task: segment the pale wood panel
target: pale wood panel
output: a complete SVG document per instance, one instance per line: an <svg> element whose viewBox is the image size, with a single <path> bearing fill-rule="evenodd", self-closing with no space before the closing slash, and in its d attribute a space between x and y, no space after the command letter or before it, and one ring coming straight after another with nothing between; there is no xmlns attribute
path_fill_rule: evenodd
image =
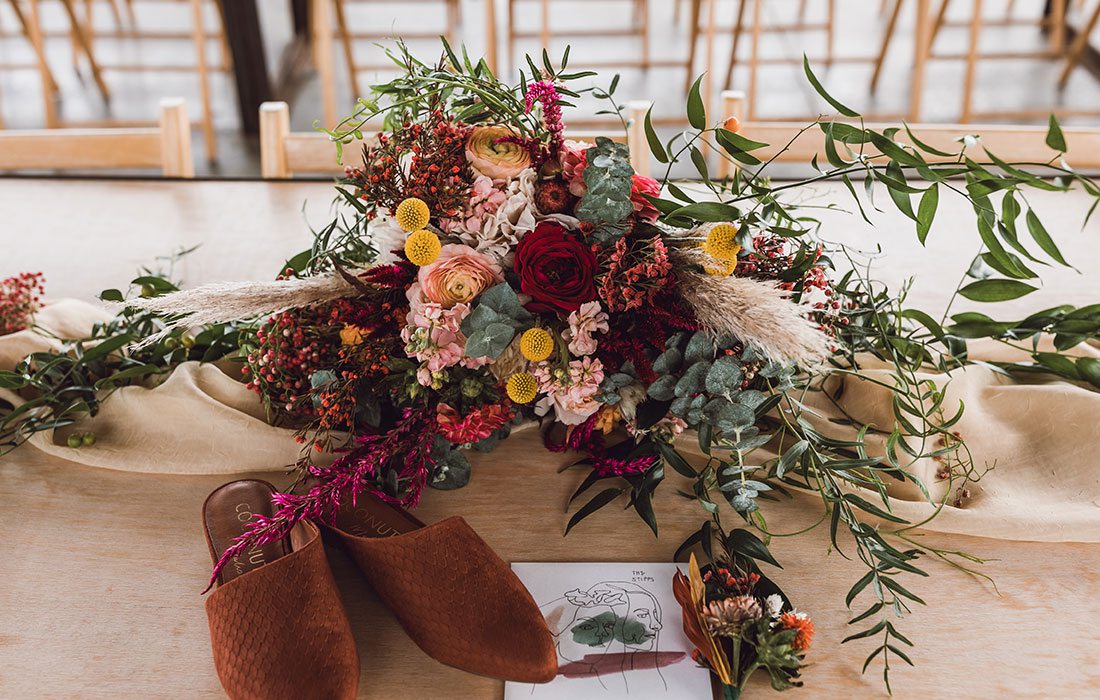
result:
<svg viewBox="0 0 1100 700"><path fill-rule="evenodd" d="M159 168L166 177L194 177L190 125L184 101L179 98L165 98L161 102L158 128L133 128L59 129L0 131L0 170L47 169L69 170L104 169Z"/></svg>
<svg viewBox="0 0 1100 700"><path fill-rule="evenodd" d="M47 458L30 447L0 459L0 496L8 532L0 541L0 698L223 698L214 671L201 595L210 564L197 516L204 497L225 479L219 477L143 475L93 469ZM134 268L179 245L204 244L178 271L191 284L223 279L269 279L287 255L308 245L301 209L313 225L324 221L332 188L317 182L120 182L13 179L0 182L5 204L0 270L45 269L51 295L84 297L130 278ZM900 624L916 643L916 670L899 664L893 673L895 698L1068 697L1093 697L1100 686L1100 640L1094 627L1100 614L1100 546L1003 541L927 533L926 542L994 559L982 569L995 578L1002 594L935 561L925 562L933 577L906 582L930 604ZM657 540L632 513L607 508L564 539L565 503L584 473L557 473L554 457L517 438L477 464L470 487L452 493L429 491L417 515L429 522L461 513L507 561L666 560L702 516L698 508L676 496L676 474L661 487L656 503L662 529ZM793 599L814 617L818 631L800 698L886 698L877 671L858 673L866 647L838 645L848 631L842 597L861 570L830 549L826 530L775 540L771 546L786 568L777 576ZM500 698L503 684L438 665L414 647L339 551L329 553L361 651L363 698ZM870 212L881 225L876 235L857 217L821 210L827 232L853 244L881 241L895 264L880 272L892 284L915 274L914 303L930 309L946 299L977 236L960 223L972 216L961 199L944 198L938 223L923 250L902 214ZM1089 199L1039 192L1031 200L1069 257L1087 274L1051 272L1042 291L1009 304L1005 317L1061 302L1094 302L1100 237L1079 227ZM800 497L769 508L769 523L776 532L793 532L817 515L815 501ZM822 185L816 192L820 202L845 202L843 186ZM772 697L761 678L751 688L752 697ZM40 233L35 246L24 245L27 229ZM70 211L82 212L83 225L74 227ZM110 240L119 255L105 255L104 240ZM266 478L285 485L285 477L275 472ZM64 200L66 212L50 206Z"/></svg>

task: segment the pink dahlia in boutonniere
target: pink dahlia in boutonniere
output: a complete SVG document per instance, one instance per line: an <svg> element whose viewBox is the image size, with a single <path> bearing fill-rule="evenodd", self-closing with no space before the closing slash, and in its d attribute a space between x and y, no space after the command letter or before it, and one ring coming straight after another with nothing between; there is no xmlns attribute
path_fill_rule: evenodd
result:
<svg viewBox="0 0 1100 700"><path fill-rule="evenodd" d="M488 438L495 432L512 420L514 413L510 402L506 400L499 403L489 404L471 410L464 416L460 415L456 409L446 403L439 403L437 410L437 424L441 435L450 442L457 445L475 443Z"/></svg>
<svg viewBox="0 0 1100 700"><path fill-rule="evenodd" d="M532 298L526 305L527 310L539 313L556 311L562 313L574 312L583 304L596 298L595 278L598 266L596 257L590 247L556 221L542 221L529 233L520 240L515 254L514 269L519 278L521 291Z"/></svg>

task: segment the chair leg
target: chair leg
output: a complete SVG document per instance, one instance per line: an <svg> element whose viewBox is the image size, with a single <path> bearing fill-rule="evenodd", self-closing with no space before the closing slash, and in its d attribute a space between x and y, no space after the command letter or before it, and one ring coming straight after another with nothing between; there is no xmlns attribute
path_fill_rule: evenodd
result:
<svg viewBox="0 0 1100 700"><path fill-rule="evenodd" d="M111 97L110 91L105 81L89 41L72 5L72 0L60 0L70 21L73 35L87 58L95 82L104 100L109 102Z"/></svg>
<svg viewBox="0 0 1100 700"><path fill-rule="evenodd" d="M457 0L445 0L446 20L446 30L445 35L449 43L453 43L456 35L458 20L458 4ZM355 95L359 95L357 90Z"/></svg>
<svg viewBox="0 0 1100 700"><path fill-rule="evenodd" d="M973 14L971 18L969 36L969 45L967 53L966 67L963 90L963 102L959 121L964 124L970 123L972 112L973 88L975 83L979 45L982 25L982 0L972 0L972 10Z"/></svg>
<svg viewBox="0 0 1100 700"><path fill-rule="evenodd" d="M18 7L18 0L10 0L10 3L26 29L28 37L39 59L39 70L43 91L44 120L46 128L54 128L60 125L54 91L57 87L45 59L38 6L39 0L29 0L29 17L24 17Z"/></svg>
<svg viewBox="0 0 1100 700"><path fill-rule="evenodd" d="M354 99L358 99L362 94L359 90L358 78L354 56L353 40L350 33L346 18L343 0L333 0L333 4L336 26L339 33L348 73L350 89Z"/></svg>
<svg viewBox="0 0 1100 700"><path fill-rule="evenodd" d="M642 47L641 46L642 56L641 68L646 71L650 66L649 5L648 0L638 0L638 7L639 9L638 14L641 19L641 26L640 30Z"/></svg>
<svg viewBox="0 0 1100 700"><path fill-rule="evenodd" d="M750 73L749 82L747 113L749 120L754 120L756 116L756 105L759 59L759 49L761 30L761 12L762 0L753 0L752 36L749 69Z"/></svg>
<svg viewBox="0 0 1100 700"><path fill-rule="evenodd" d="M203 12L203 0L191 0L193 29L193 40L196 51L196 60L202 108L202 126L205 150L208 162L215 162L217 158L217 149L216 136L213 123L211 100L209 84L209 73L207 65L207 51Z"/></svg>
<svg viewBox="0 0 1100 700"><path fill-rule="evenodd" d="M931 29L930 46L934 43L939 33L945 25L947 12L950 4L950 0L942 0L940 5L934 22Z"/></svg>
<svg viewBox="0 0 1100 700"><path fill-rule="evenodd" d="M549 0L540 0L540 37L541 49L549 52L551 39L549 22L550 22Z"/></svg>
<svg viewBox="0 0 1100 700"><path fill-rule="evenodd" d="M516 42L515 31L515 0L508 0L508 65L510 69L516 65L515 56L515 46Z"/></svg>
<svg viewBox="0 0 1100 700"><path fill-rule="evenodd" d="M684 86L684 91L687 92L691 85L693 80L694 65L696 53L696 48L699 32L699 23L700 7L702 0L688 0L691 4L689 35L689 54L687 60L687 67Z"/></svg>
<svg viewBox="0 0 1100 700"><path fill-rule="evenodd" d="M885 59L896 28L896 26L904 0L895 0L894 8L889 18L879 52L876 58L871 80L870 85L870 91L873 95L876 91L878 82Z"/></svg>
<svg viewBox="0 0 1100 700"><path fill-rule="evenodd" d="M834 57L835 10L835 0L828 0L827 5L826 34L826 49L825 66L831 67Z"/></svg>
<svg viewBox="0 0 1100 700"><path fill-rule="evenodd" d="M919 122L921 118L924 76L931 45L931 30L929 13L931 0L916 0L916 9L914 55L912 73L909 83L909 121L913 123Z"/></svg>
<svg viewBox="0 0 1100 700"><path fill-rule="evenodd" d="M737 61L738 51L741 35L743 31L745 10L748 0L738 0L738 7L736 19L733 31L732 44L729 63L723 85L725 89L729 89L731 85L734 71Z"/></svg>
<svg viewBox="0 0 1100 700"><path fill-rule="evenodd" d="M1100 19L1100 5L1098 5L1086 24L1078 33L1069 49L1065 64L1057 84L1060 89L1064 89L1072 72L1079 63L1088 46L1089 37Z"/></svg>
<svg viewBox="0 0 1100 700"><path fill-rule="evenodd" d="M497 46L496 19L495 4L494 0L485 0L486 44L486 48L485 57L490 69L495 75L499 75L500 68L497 58Z"/></svg>
<svg viewBox="0 0 1100 700"><path fill-rule="evenodd" d="M61 92L46 59L41 39L32 29L17 0L10 0L10 5L24 33L34 52L50 94L55 95Z"/></svg>

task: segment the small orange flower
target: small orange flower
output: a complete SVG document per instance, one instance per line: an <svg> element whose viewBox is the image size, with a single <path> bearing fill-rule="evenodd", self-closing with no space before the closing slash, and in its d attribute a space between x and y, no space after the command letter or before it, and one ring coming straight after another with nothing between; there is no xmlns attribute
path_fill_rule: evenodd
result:
<svg viewBox="0 0 1100 700"><path fill-rule="evenodd" d="M807 651L810 646L814 632L814 625L808 616L804 613L791 611L783 614L779 617L779 622L782 627L789 629L796 630L796 634L792 642L792 647L797 650L803 652Z"/></svg>

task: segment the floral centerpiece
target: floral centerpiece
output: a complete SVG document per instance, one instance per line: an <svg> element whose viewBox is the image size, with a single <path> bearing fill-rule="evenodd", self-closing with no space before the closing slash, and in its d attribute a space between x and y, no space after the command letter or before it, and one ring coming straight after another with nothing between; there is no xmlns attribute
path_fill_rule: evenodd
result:
<svg viewBox="0 0 1100 700"><path fill-rule="evenodd" d="M273 420L294 426L303 448L295 482L226 554L283 537L301 518L329 518L341 502L368 491L394 504L415 507L425 488L463 488L471 477L470 451L491 451L519 422L540 421L547 450L584 454L570 528L608 504L624 501L657 534L653 496L670 468L689 481L684 494L700 505L703 523L677 554L698 548L709 561L675 582L689 636L732 698L755 668L767 668L777 689L795 685L813 627L762 574L760 564L774 564L761 503L795 488L818 494L835 545L844 533L868 572L853 585L847 601L872 599L852 620L868 626L849 639L876 639L871 657L908 659L893 619L921 601L901 583L904 575L925 575L917 559L927 553L964 567L967 561L913 540L910 524L890 512L888 485L908 481L936 500L908 467L926 456L949 463L950 494L979 476L953 427L962 408L946 405L943 389L917 380L915 371L928 365L947 371L967 363L966 341L980 336L1009 340L1054 335L1058 351L1035 353L1034 363L1001 363L1005 372L1047 371L1100 385L1097 368L1065 353L1100 330L1099 307L1057 307L1015 322L967 312L937 321L867 277L850 251L821 242L813 216L784 200L783 193L826 178L845 182L857 200L853 177L884 189L923 240L929 233L941 190L970 200L984 245L956 293L990 303L1026 294L1040 250L1056 265L1066 262L1021 193L1028 188L1067 190L1078 185L1100 201L1100 186L1057 160L1066 145L1057 121L1051 120L1049 163L1010 164L963 138L956 154L934 149L897 129L874 131L823 90L807 64L806 77L843 118L818 120L828 159L811 179L773 185L755 151L767 146L737 133L737 123L707 116L697 80L686 101L689 128L663 143L646 115L643 130L654 159L668 167L661 182L635 173L627 145L603 137L586 144L568 139L563 113L582 92L569 86L592 75L543 58L511 86L448 46L438 64L421 63L401 46L392 56L402 73L363 98L356 113L328 132L340 153L354 140L371 139L361 162L349 163L336 189L348 213L316 233L313 247L289 259L275 281L181 290L157 275L135 279L136 297L111 289L102 298L120 304L120 316L57 353L37 353L0 378L0 386L23 392L26 402L5 412L0 431L7 446L94 412L114 387L149 381L187 360L239 359L244 381L264 399ZM819 433L802 399L831 374L855 374L867 354L894 368L893 413L885 454L870 454L864 441L869 427L852 423L848 440ZM704 147L746 168L718 181L710 176ZM608 89L584 88L627 127L613 81ZM700 177L691 187L668 177L674 162L693 162ZM364 131L381 118L386 126L373 138ZM1031 243L1016 228L1023 216Z"/></svg>

